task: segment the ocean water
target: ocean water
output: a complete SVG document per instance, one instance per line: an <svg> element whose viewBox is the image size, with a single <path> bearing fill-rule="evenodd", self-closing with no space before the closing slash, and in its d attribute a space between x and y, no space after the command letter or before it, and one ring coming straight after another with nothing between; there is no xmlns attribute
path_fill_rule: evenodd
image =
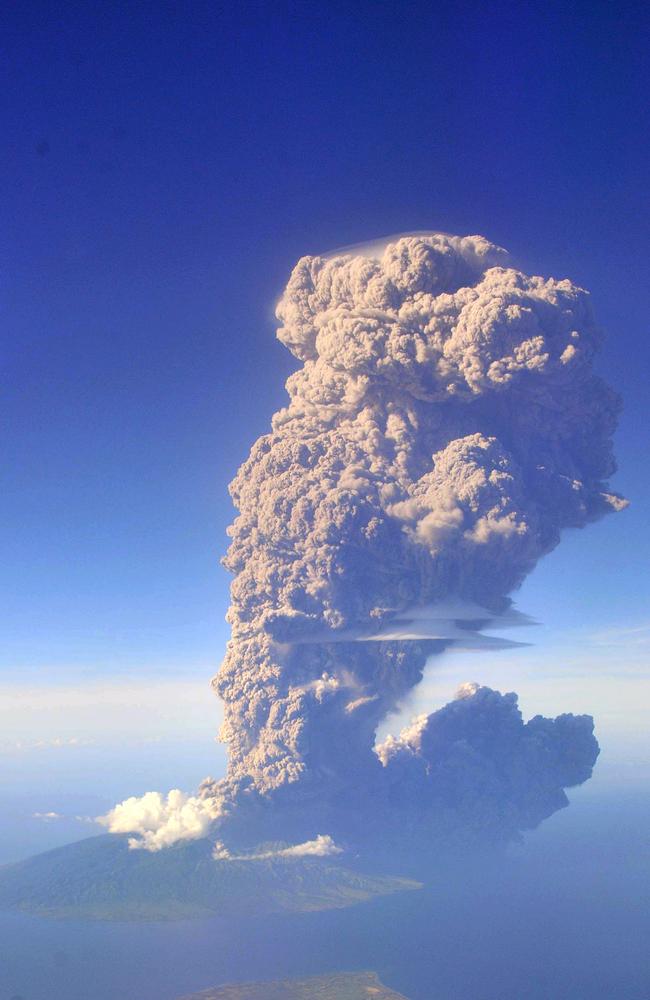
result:
<svg viewBox="0 0 650 1000"><path fill-rule="evenodd" d="M339 970L372 969L389 985L413 1000L648 1000L650 996L650 858L648 847L650 806L641 786L627 783L593 794L580 790L570 808L555 816L505 857L488 863L475 857L437 874L427 891L405 894L339 911L230 920L217 919L171 923L100 923L48 920L18 915L0 915L0 1000L166 1000L219 983L305 975Z"/></svg>

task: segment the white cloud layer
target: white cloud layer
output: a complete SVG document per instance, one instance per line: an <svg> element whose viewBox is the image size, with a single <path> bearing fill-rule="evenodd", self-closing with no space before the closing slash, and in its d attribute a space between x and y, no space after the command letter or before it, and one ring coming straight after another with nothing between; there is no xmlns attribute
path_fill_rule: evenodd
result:
<svg viewBox="0 0 650 1000"><path fill-rule="evenodd" d="M8 742L0 743L0 753L21 753L35 751L44 751L86 747L94 745L94 740L75 737L54 737L42 739L21 739Z"/></svg>
<svg viewBox="0 0 650 1000"><path fill-rule="evenodd" d="M336 845L331 836L318 834L314 839L284 848L238 855L231 853L222 842L216 841L213 853L214 860L249 861L277 859L296 859L308 857L324 857L336 855L342 853L343 849Z"/></svg>

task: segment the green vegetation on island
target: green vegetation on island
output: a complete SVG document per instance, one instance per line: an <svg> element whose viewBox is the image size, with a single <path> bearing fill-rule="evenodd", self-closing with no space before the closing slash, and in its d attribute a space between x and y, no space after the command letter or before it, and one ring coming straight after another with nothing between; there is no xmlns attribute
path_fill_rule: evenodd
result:
<svg viewBox="0 0 650 1000"><path fill-rule="evenodd" d="M166 920L273 912L302 912L346 907L386 894L419 888L421 884L405 878L364 874L322 858L274 858L250 860L214 860L210 840L187 842L156 852L129 849L126 838L106 834L84 840L0 868L0 909L19 911L42 916L107 920Z"/></svg>

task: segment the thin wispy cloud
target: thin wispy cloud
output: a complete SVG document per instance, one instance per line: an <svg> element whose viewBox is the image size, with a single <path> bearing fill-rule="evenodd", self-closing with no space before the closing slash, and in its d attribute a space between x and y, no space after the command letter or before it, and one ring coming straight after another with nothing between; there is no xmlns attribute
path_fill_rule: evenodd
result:
<svg viewBox="0 0 650 1000"><path fill-rule="evenodd" d="M37 811L32 814L32 818L46 822L46 823L60 821L71 821L94 824L96 821L93 817L85 815L69 815L53 811Z"/></svg>
<svg viewBox="0 0 650 1000"><path fill-rule="evenodd" d="M613 626L593 633L589 636L589 640L592 644L600 646L615 646L618 650L622 647L631 648L650 648L650 621L638 624L617 626Z"/></svg>
<svg viewBox="0 0 650 1000"><path fill-rule="evenodd" d="M54 737L52 738L33 740L17 740L0 744L0 753L16 753L37 751L52 750L87 747L95 745L95 740L75 737Z"/></svg>

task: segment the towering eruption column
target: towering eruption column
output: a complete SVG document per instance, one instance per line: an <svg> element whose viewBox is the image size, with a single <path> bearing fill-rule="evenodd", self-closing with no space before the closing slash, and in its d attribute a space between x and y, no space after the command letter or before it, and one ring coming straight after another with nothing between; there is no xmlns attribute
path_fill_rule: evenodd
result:
<svg viewBox="0 0 650 1000"><path fill-rule="evenodd" d="M618 397L591 369L600 338L586 292L569 282L525 275L509 265L507 253L483 238L435 234L399 237L372 256L356 253L300 259L278 306L279 338L302 364L287 381L288 405L273 417L271 432L258 439L230 487L239 514L230 530L232 540L225 564L235 575L229 614L233 634L214 687L226 706L222 737L229 745L228 788L280 804L330 804L333 812L376 804L432 818L443 795L439 764L459 731L467 744L477 732L485 749L485 713L503 733L509 761L547 769L545 806L531 807L522 821L532 823L557 807L564 786L588 777L597 752L589 719L568 717L523 724L513 697L470 688L463 698L377 750L374 745L377 725L420 680L427 658L457 641L479 643L479 626L508 613L510 595L540 558L558 544L563 527L579 527L626 504L605 483L614 468L610 441L619 407Z"/></svg>

